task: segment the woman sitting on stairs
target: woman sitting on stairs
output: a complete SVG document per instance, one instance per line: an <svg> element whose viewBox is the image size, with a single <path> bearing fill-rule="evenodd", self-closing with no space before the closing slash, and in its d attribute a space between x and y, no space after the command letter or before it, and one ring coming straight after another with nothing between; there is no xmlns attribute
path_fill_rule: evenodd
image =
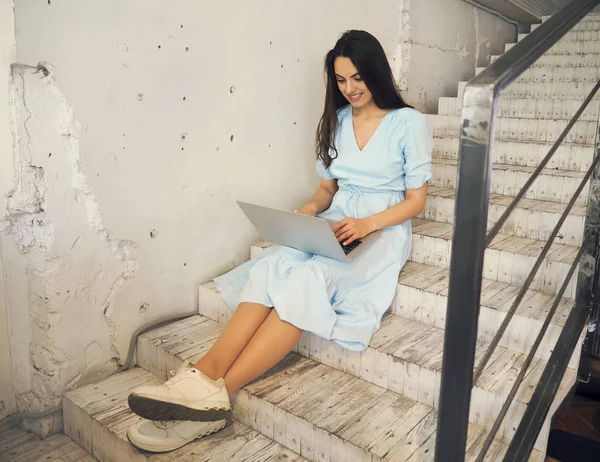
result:
<svg viewBox="0 0 600 462"><path fill-rule="evenodd" d="M426 117L406 104L398 92L384 51L377 39L367 32L353 30L343 34L325 60L327 82L324 111L317 130L317 171L322 179L314 197L297 213L337 220L333 229L339 241L347 245L377 230L384 230L368 249L350 262L342 262L285 247L271 247L257 258L216 279L215 283L234 314L211 350L192 367L181 370L163 385L136 388L129 397L129 405L134 412L145 419L129 428L128 437L136 447L155 452L174 450L195 439L222 429L231 415L230 396L275 365L290 352L305 330L354 351L364 351L393 300L400 272L410 253L412 236L411 219L424 209L431 172L432 134Z"/></svg>

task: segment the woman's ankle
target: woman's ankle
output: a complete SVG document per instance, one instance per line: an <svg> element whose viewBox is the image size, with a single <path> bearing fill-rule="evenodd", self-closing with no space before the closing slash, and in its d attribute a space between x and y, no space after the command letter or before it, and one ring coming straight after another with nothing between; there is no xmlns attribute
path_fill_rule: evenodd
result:
<svg viewBox="0 0 600 462"><path fill-rule="evenodd" d="M193 367L201 372L213 380L217 380L225 375L226 371L222 370L222 367L219 367L219 364L215 361L205 357L202 357Z"/></svg>

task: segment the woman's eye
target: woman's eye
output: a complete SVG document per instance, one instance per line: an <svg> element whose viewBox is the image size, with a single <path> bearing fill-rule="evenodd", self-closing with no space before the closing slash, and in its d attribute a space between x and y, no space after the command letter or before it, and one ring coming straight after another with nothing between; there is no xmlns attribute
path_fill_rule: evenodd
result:
<svg viewBox="0 0 600 462"><path fill-rule="evenodd" d="M344 80L337 80L337 82L341 84L344 83Z"/></svg>
<svg viewBox="0 0 600 462"><path fill-rule="evenodd" d="M360 82L360 81L364 80L360 77L355 77L355 80Z"/></svg>

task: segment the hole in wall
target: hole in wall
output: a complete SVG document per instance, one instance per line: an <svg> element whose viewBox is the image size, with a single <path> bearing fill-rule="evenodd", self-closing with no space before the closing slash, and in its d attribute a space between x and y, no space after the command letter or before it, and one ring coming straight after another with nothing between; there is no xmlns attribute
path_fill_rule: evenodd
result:
<svg viewBox="0 0 600 462"><path fill-rule="evenodd" d="M234 94L236 92L236 88L235 85L232 85L229 90L231 94Z"/></svg>
<svg viewBox="0 0 600 462"><path fill-rule="evenodd" d="M158 49L161 49L161 45L158 45Z"/></svg>
<svg viewBox="0 0 600 462"><path fill-rule="evenodd" d="M230 138L230 142L234 143L233 142L235 141L234 135L231 135Z"/></svg>
<svg viewBox="0 0 600 462"><path fill-rule="evenodd" d="M182 28L183 30L184 26L183 23L182 25L181 23L180 28Z"/></svg>
<svg viewBox="0 0 600 462"><path fill-rule="evenodd" d="M154 229L148 234L150 234L150 238L154 239L157 235L157 231L158 230Z"/></svg>
<svg viewBox="0 0 600 462"><path fill-rule="evenodd" d="M191 49L189 47L185 47L185 51L187 52Z"/></svg>
<svg viewBox="0 0 600 462"><path fill-rule="evenodd" d="M184 102L185 100L186 102L187 98L185 95L182 99L183 99Z"/></svg>
<svg viewBox="0 0 600 462"><path fill-rule="evenodd" d="M48 153L48 154L49 159L52 155L52 153Z"/></svg>

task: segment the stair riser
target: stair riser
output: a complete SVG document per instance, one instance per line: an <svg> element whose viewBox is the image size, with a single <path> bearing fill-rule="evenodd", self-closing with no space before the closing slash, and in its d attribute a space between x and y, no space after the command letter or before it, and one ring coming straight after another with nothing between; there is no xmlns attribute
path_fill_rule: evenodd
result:
<svg viewBox="0 0 600 462"><path fill-rule="evenodd" d="M589 18L586 17L578 23L572 28L570 32L579 31L596 31L600 30L600 20ZM540 24L531 24L531 31L533 31L540 27Z"/></svg>
<svg viewBox="0 0 600 462"><path fill-rule="evenodd" d="M492 163L533 167L537 167L550 150L551 145L547 143L529 143L495 140L491 152L491 159ZM592 146L568 144L562 144L553 155L546 168L587 172L593 160L594 150ZM458 138L436 138L434 140L434 156L443 159L458 160Z"/></svg>
<svg viewBox="0 0 600 462"><path fill-rule="evenodd" d="M599 80L600 72L600 67L584 67L556 66L551 66L544 64L541 65L536 63L519 77L516 82L519 82L556 83L564 82L577 83L593 82L594 84ZM476 68L476 74L482 72L485 68Z"/></svg>
<svg viewBox="0 0 600 462"><path fill-rule="evenodd" d="M598 36L599 31L578 31L570 37L564 37L547 52L546 55L573 54L581 54L583 55L600 53L600 40ZM511 43L507 43L505 46L505 52L507 52L517 44ZM585 33L590 39L586 40L580 39ZM521 35L525 36L528 34L520 34L519 41L523 40L525 37L521 37Z"/></svg>
<svg viewBox="0 0 600 462"><path fill-rule="evenodd" d="M68 402L64 410L64 417L65 423L69 421L71 425L69 429L65 426L65 434L81 445L87 444L86 451L91 454L101 462L121 462L125 461L138 462L149 462L150 459L135 449L128 441L118 437L111 432L104 426L100 424L93 419L84 411L72 403L64 399L64 403Z"/></svg>
<svg viewBox="0 0 600 462"><path fill-rule="evenodd" d="M546 120L563 120L570 121L582 104L582 100L538 99L504 99L502 98L498 100L496 114L496 118L510 118ZM462 99L456 98L441 97L439 100L438 111L440 116L450 116L461 117L462 105ZM600 94L595 99L586 109L578 120L597 123L600 108Z"/></svg>
<svg viewBox="0 0 600 462"><path fill-rule="evenodd" d="M341 439L303 419L272 405L267 401L256 397L242 389L235 398L234 418L244 424L258 431L291 450L310 460L321 461L358 461L380 461L378 457L373 456L366 451L348 442Z"/></svg>
<svg viewBox="0 0 600 462"><path fill-rule="evenodd" d="M76 402L81 396L72 399L72 394L79 395L78 389L63 396L63 411L65 426L65 433L101 462L121 462L125 461L146 462L150 460L148 456L137 451L130 443L125 434L128 427L141 419L129 411L125 398L135 386L146 385L157 385L162 382L155 379L130 382L126 387L122 386L124 376L115 375L107 379L113 383L122 383L114 387L108 387L105 394L95 396L94 392L85 395L84 399L89 409L82 408ZM120 402L116 407L112 402Z"/></svg>
<svg viewBox="0 0 600 462"><path fill-rule="evenodd" d="M578 178L548 175L542 173L527 192L524 198L557 202L568 203L582 180ZM503 195L514 196L530 177L530 173L494 168L492 177L491 192ZM455 188L456 184L457 166L433 162L433 169L431 185L448 188ZM588 188L578 197L576 204L587 204Z"/></svg>
<svg viewBox="0 0 600 462"><path fill-rule="evenodd" d="M514 82L500 94L500 100L522 99L557 100L578 100L580 105L590 93L597 82L544 82L540 83L532 82ZM458 91L457 96L462 100L467 82L462 81L458 85Z"/></svg>
<svg viewBox="0 0 600 462"><path fill-rule="evenodd" d="M313 359L326 365L358 377L364 380L435 408L439 407L439 394L441 377L440 372L416 364L394 359L392 355L370 348L361 353L349 351L338 346L335 342L324 340L312 334L304 333L295 350L303 356ZM274 427L283 426L286 421L297 418L280 410L275 411L269 403L245 393L242 406L234 410L234 417L269 437L273 437ZM478 400L473 402L471 410L471 418L477 420L480 425L491 428L499 412L503 401L501 397L476 386ZM200 314L219 322L231 314L225 315L223 311L229 311L220 295L214 290L201 287L199 296L200 302ZM526 408L525 404L515 401L513 412L509 414L498 434L511 438ZM301 453L304 457L311 458L311 452L315 446L313 437L310 433L307 442L308 450L302 451L302 445L293 447L282 438L276 440L290 449ZM541 433L535 449L544 450L547 439L547 431ZM280 424L271 424L274 412L281 415ZM248 409L252 400L256 404ZM155 346L151 344L149 348L161 348Z"/></svg>
<svg viewBox="0 0 600 462"><path fill-rule="evenodd" d="M562 67L574 68L577 70L589 68L598 68L600 65L600 54L596 53L581 53L577 54L573 53L569 54L554 54L550 53L544 55L535 62L531 67L557 66ZM503 55L492 55L490 60L492 63L499 59Z"/></svg>
<svg viewBox="0 0 600 462"><path fill-rule="evenodd" d="M556 46L560 44L572 42L594 42L600 40L600 31L596 30L589 30L585 31L577 30L572 32L569 32L563 36L560 40L559 44L555 45ZM530 34L523 33L525 34L518 34L518 41L522 40Z"/></svg>
<svg viewBox="0 0 600 462"><path fill-rule="evenodd" d="M551 233L561 214L558 213L524 209L517 206L501 229L501 233L539 240L547 240ZM455 202L454 198L429 196L424 212L418 218L447 223L454 223ZM584 217L568 215L559 232L563 239L556 238L556 242L574 246L581 246L584 221ZM489 204L488 231L507 208L503 205Z"/></svg>
<svg viewBox="0 0 600 462"><path fill-rule="evenodd" d="M400 284L392 308L392 312L399 316L439 328L445 329L448 295L433 294L420 289ZM499 345L517 352L528 354L542 326L544 321L528 318L516 313L508 326L506 332L501 339ZM478 339L489 344L494 337L507 313L481 304L478 322ZM535 354L536 358L548 360L562 328L555 324L550 324L548 330ZM569 364L570 368L576 369L579 361L579 355L575 355Z"/></svg>
<svg viewBox="0 0 600 462"><path fill-rule="evenodd" d="M568 124L568 120L540 120L528 118L500 118L496 120L494 133L496 139L506 141L537 142L555 142ZM435 115L428 115L434 137L457 137L461 123L461 116ZM563 142L580 144L593 145L596 137L597 121L578 121L569 131ZM533 111L534 107L530 104L529 109Z"/></svg>
<svg viewBox="0 0 600 462"><path fill-rule="evenodd" d="M525 281L538 256L528 256L508 251L500 251L488 248L485 253L483 277L490 280L503 282L515 285L522 285ZM450 265L451 251L451 240L414 234L410 260L416 262L447 269ZM564 279L570 267L570 263L555 261L545 258L530 287L534 290L540 290L549 294L557 294ZM575 278L570 283L564 296L574 299L576 287Z"/></svg>

